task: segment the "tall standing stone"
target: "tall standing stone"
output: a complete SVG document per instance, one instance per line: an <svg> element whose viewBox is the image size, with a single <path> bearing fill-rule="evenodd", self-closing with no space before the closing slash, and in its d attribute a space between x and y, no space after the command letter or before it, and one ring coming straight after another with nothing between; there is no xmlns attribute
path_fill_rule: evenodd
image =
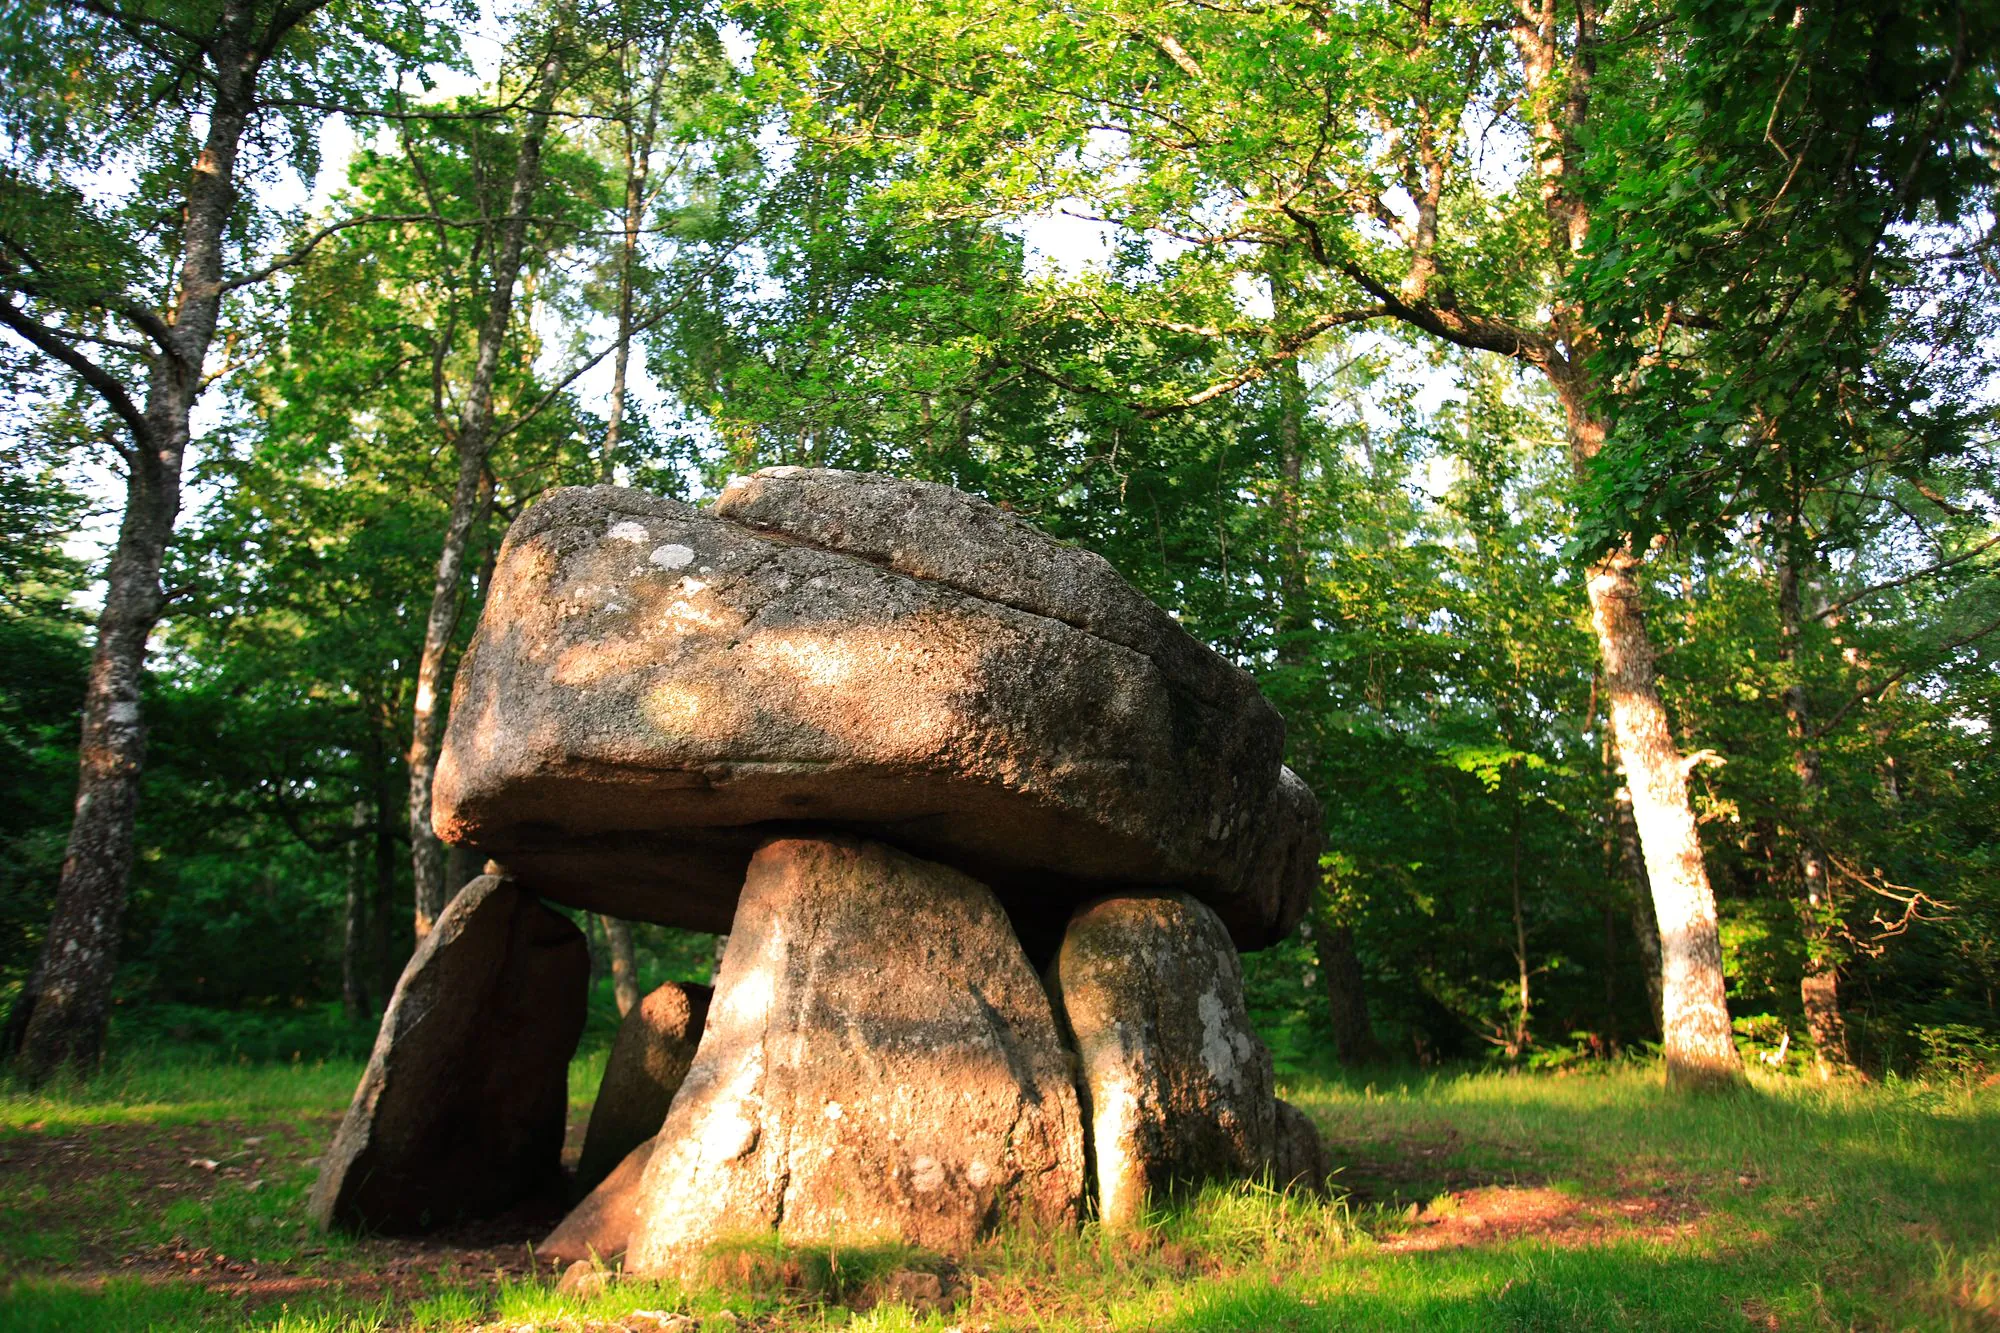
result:
<svg viewBox="0 0 2000 1333"><path fill-rule="evenodd" d="M490 875L473 880L458 893L407 965L386 1011L367 1069L323 1162L309 1205L320 1225L395 1233L423 1230L459 1218L496 1214L522 1199L562 1187L560 1160L567 1108L567 1069L584 1025L589 965L585 938L568 920L504 878Z"/></svg>
<svg viewBox="0 0 2000 1333"><path fill-rule="evenodd" d="M628 1272L690 1275L712 1242L762 1234L797 1245L901 1242L957 1254L1003 1222L1064 1226L1077 1220L1084 1184L1081 1123L1067 1054L1060 1044L1049 1003L993 893L969 877L870 841L830 836L768 841L751 860L698 1053L673 1105L643 1179Z"/></svg>
<svg viewBox="0 0 2000 1333"><path fill-rule="evenodd" d="M1248 1023L1239 962L1227 932L1211 910L1184 894L1107 897L1080 910L1069 924L1052 973L1056 1006L1078 1053L1100 1218L1109 1226L1130 1225L1176 1186L1209 1179L1256 1178L1271 1168L1278 1144L1271 1057Z"/></svg>
<svg viewBox="0 0 2000 1333"><path fill-rule="evenodd" d="M636 1148L659 1132L674 1096L694 1059L711 996L710 988L701 984L668 982L650 993L624 1017L614 1041L592 1108L576 1174L575 1188L585 1193L595 1188Z"/></svg>

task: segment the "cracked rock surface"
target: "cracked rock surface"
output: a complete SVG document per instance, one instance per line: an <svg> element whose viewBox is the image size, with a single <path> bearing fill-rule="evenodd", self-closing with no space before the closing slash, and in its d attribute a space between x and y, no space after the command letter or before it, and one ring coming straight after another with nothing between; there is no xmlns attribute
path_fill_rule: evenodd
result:
<svg viewBox="0 0 2000 1333"><path fill-rule="evenodd" d="M1093 554L1063 545L1010 514L945 486L838 472L774 469L733 484L710 510L611 486L554 491L527 511L507 536L476 638L459 672L435 790L434 822L443 836L497 858L534 890L572 906L698 929L726 931L751 850L775 832L828 825L882 839L968 871L995 888L1023 930L1057 932L1075 904L1116 885L1170 885L1211 905L1241 947L1257 948L1290 932L1304 908L1318 848L1319 818L1308 791L1280 765L1284 725L1247 675L1194 639Z"/></svg>
<svg viewBox="0 0 2000 1333"><path fill-rule="evenodd" d="M957 1255L1000 1224L1073 1226L1085 1191L1082 1131L1069 1057L1059 1041L1048 999L991 891L960 873L864 839L825 836L772 839L755 854L720 968L702 1041L640 1182L626 1272L694 1277L714 1242L773 1234L789 1245L905 1243Z"/></svg>

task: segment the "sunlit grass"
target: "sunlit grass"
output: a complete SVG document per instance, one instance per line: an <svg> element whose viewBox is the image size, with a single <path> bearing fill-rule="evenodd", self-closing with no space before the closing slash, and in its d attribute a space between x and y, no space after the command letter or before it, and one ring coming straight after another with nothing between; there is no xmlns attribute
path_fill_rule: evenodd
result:
<svg viewBox="0 0 2000 1333"><path fill-rule="evenodd" d="M755 1245L716 1270L717 1284L698 1291L632 1281L586 1296L557 1292L552 1282L439 1273L424 1290L395 1299L329 1290L256 1306L173 1279L78 1281L89 1247L102 1254L173 1241L304 1272L354 1272L355 1246L304 1226L309 1152L351 1094L358 1063L249 1067L158 1060L130 1062L89 1083L0 1091L0 1140L78 1134L121 1123L149 1134L196 1134L235 1124L288 1125L315 1138L254 1189L224 1180L202 1201L136 1198L116 1174L87 1178L63 1212L79 1219L69 1232L33 1223L51 1204L45 1181L0 1177L0 1249L16 1280L0 1302L5 1329L248 1328L324 1333L386 1329L655 1328L635 1310L769 1330L1091 1329L1095 1330L1617 1328L1993 1328L2000 1314L2000 1093L1949 1085L1831 1086L1763 1077L1742 1093L1691 1099L1668 1095L1648 1068L1554 1078L1465 1072L1291 1078L1283 1093L1325 1129L1354 1195L1325 1201L1277 1193L1254 1183L1208 1187L1162 1210L1135 1232L1004 1233L958 1264L906 1251L824 1253ZM1591 1226L1575 1234L1467 1235L1427 1252L1405 1242L1454 1223L1459 1191L1474 1185L1571 1201ZM888 1300L900 1269L939 1276L939 1309ZM570 1084L576 1115L586 1110L601 1069L601 1052L576 1062Z"/></svg>

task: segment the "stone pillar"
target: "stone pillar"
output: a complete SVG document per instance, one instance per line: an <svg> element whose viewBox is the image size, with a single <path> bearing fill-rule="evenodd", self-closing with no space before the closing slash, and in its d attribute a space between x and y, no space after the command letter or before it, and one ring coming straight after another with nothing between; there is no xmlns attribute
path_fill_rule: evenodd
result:
<svg viewBox="0 0 2000 1333"><path fill-rule="evenodd" d="M586 1194L607 1177L631 1151L658 1133L695 1054L712 994L708 985L669 982L652 991L625 1016L612 1047L592 1109L575 1179L576 1191Z"/></svg>
<svg viewBox="0 0 2000 1333"><path fill-rule="evenodd" d="M904 1243L957 1254L1002 1224L1074 1225L1085 1186L1081 1123L1068 1055L1060 1044L1048 999L992 892L969 877L877 843L832 835L769 840L753 856L699 1048L644 1174L627 1272L699 1277L703 1253L713 1241L770 1233L792 1246Z"/></svg>
<svg viewBox="0 0 2000 1333"><path fill-rule="evenodd" d="M1110 1228L1133 1225L1175 1185L1211 1179L1258 1178L1273 1167L1278 1143L1271 1057L1248 1023L1239 961L1226 929L1212 910L1183 893L1109 896L1083 907L1071 920L1052 972L1050 989L1078 1056L1100 1218Z"/></svg>

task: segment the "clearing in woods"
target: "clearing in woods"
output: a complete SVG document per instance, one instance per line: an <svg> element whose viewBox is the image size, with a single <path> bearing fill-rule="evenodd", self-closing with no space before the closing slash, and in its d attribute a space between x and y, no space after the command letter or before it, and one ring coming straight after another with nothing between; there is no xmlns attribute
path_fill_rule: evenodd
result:
<svg viewBox="0 0 2000 1333"><path fill-rule="evenodd" d="M77 1088L0 1097L0 1325L12 1330L99 1329L468 1330L923 1329L1604 1328L2000 1328L2000 1089L1959 1086L1819 1087L1772 1078L1741 1094L1692 1100L1668 1097L1649 1068L1561 1077L1461 1073L1289 1078L1283 1091L1326 1132L1339 1167L1332 1201L1277 1197L1256 1188L1210 1189L1132 1234L1002 1238L956 1265L909 1253L745 1251L721 1267L723 1287L693 1295L656 1283L613 1284L592 1295L561 1294L530 1248L556 1214L538 1209L417 1241L319 1235L303 1219L314 1168L359 1073L356 1064L232 1067L160 1059L134 1063ZM579 1126L601 1067L601 1053L572 1070Z"/></svg>

